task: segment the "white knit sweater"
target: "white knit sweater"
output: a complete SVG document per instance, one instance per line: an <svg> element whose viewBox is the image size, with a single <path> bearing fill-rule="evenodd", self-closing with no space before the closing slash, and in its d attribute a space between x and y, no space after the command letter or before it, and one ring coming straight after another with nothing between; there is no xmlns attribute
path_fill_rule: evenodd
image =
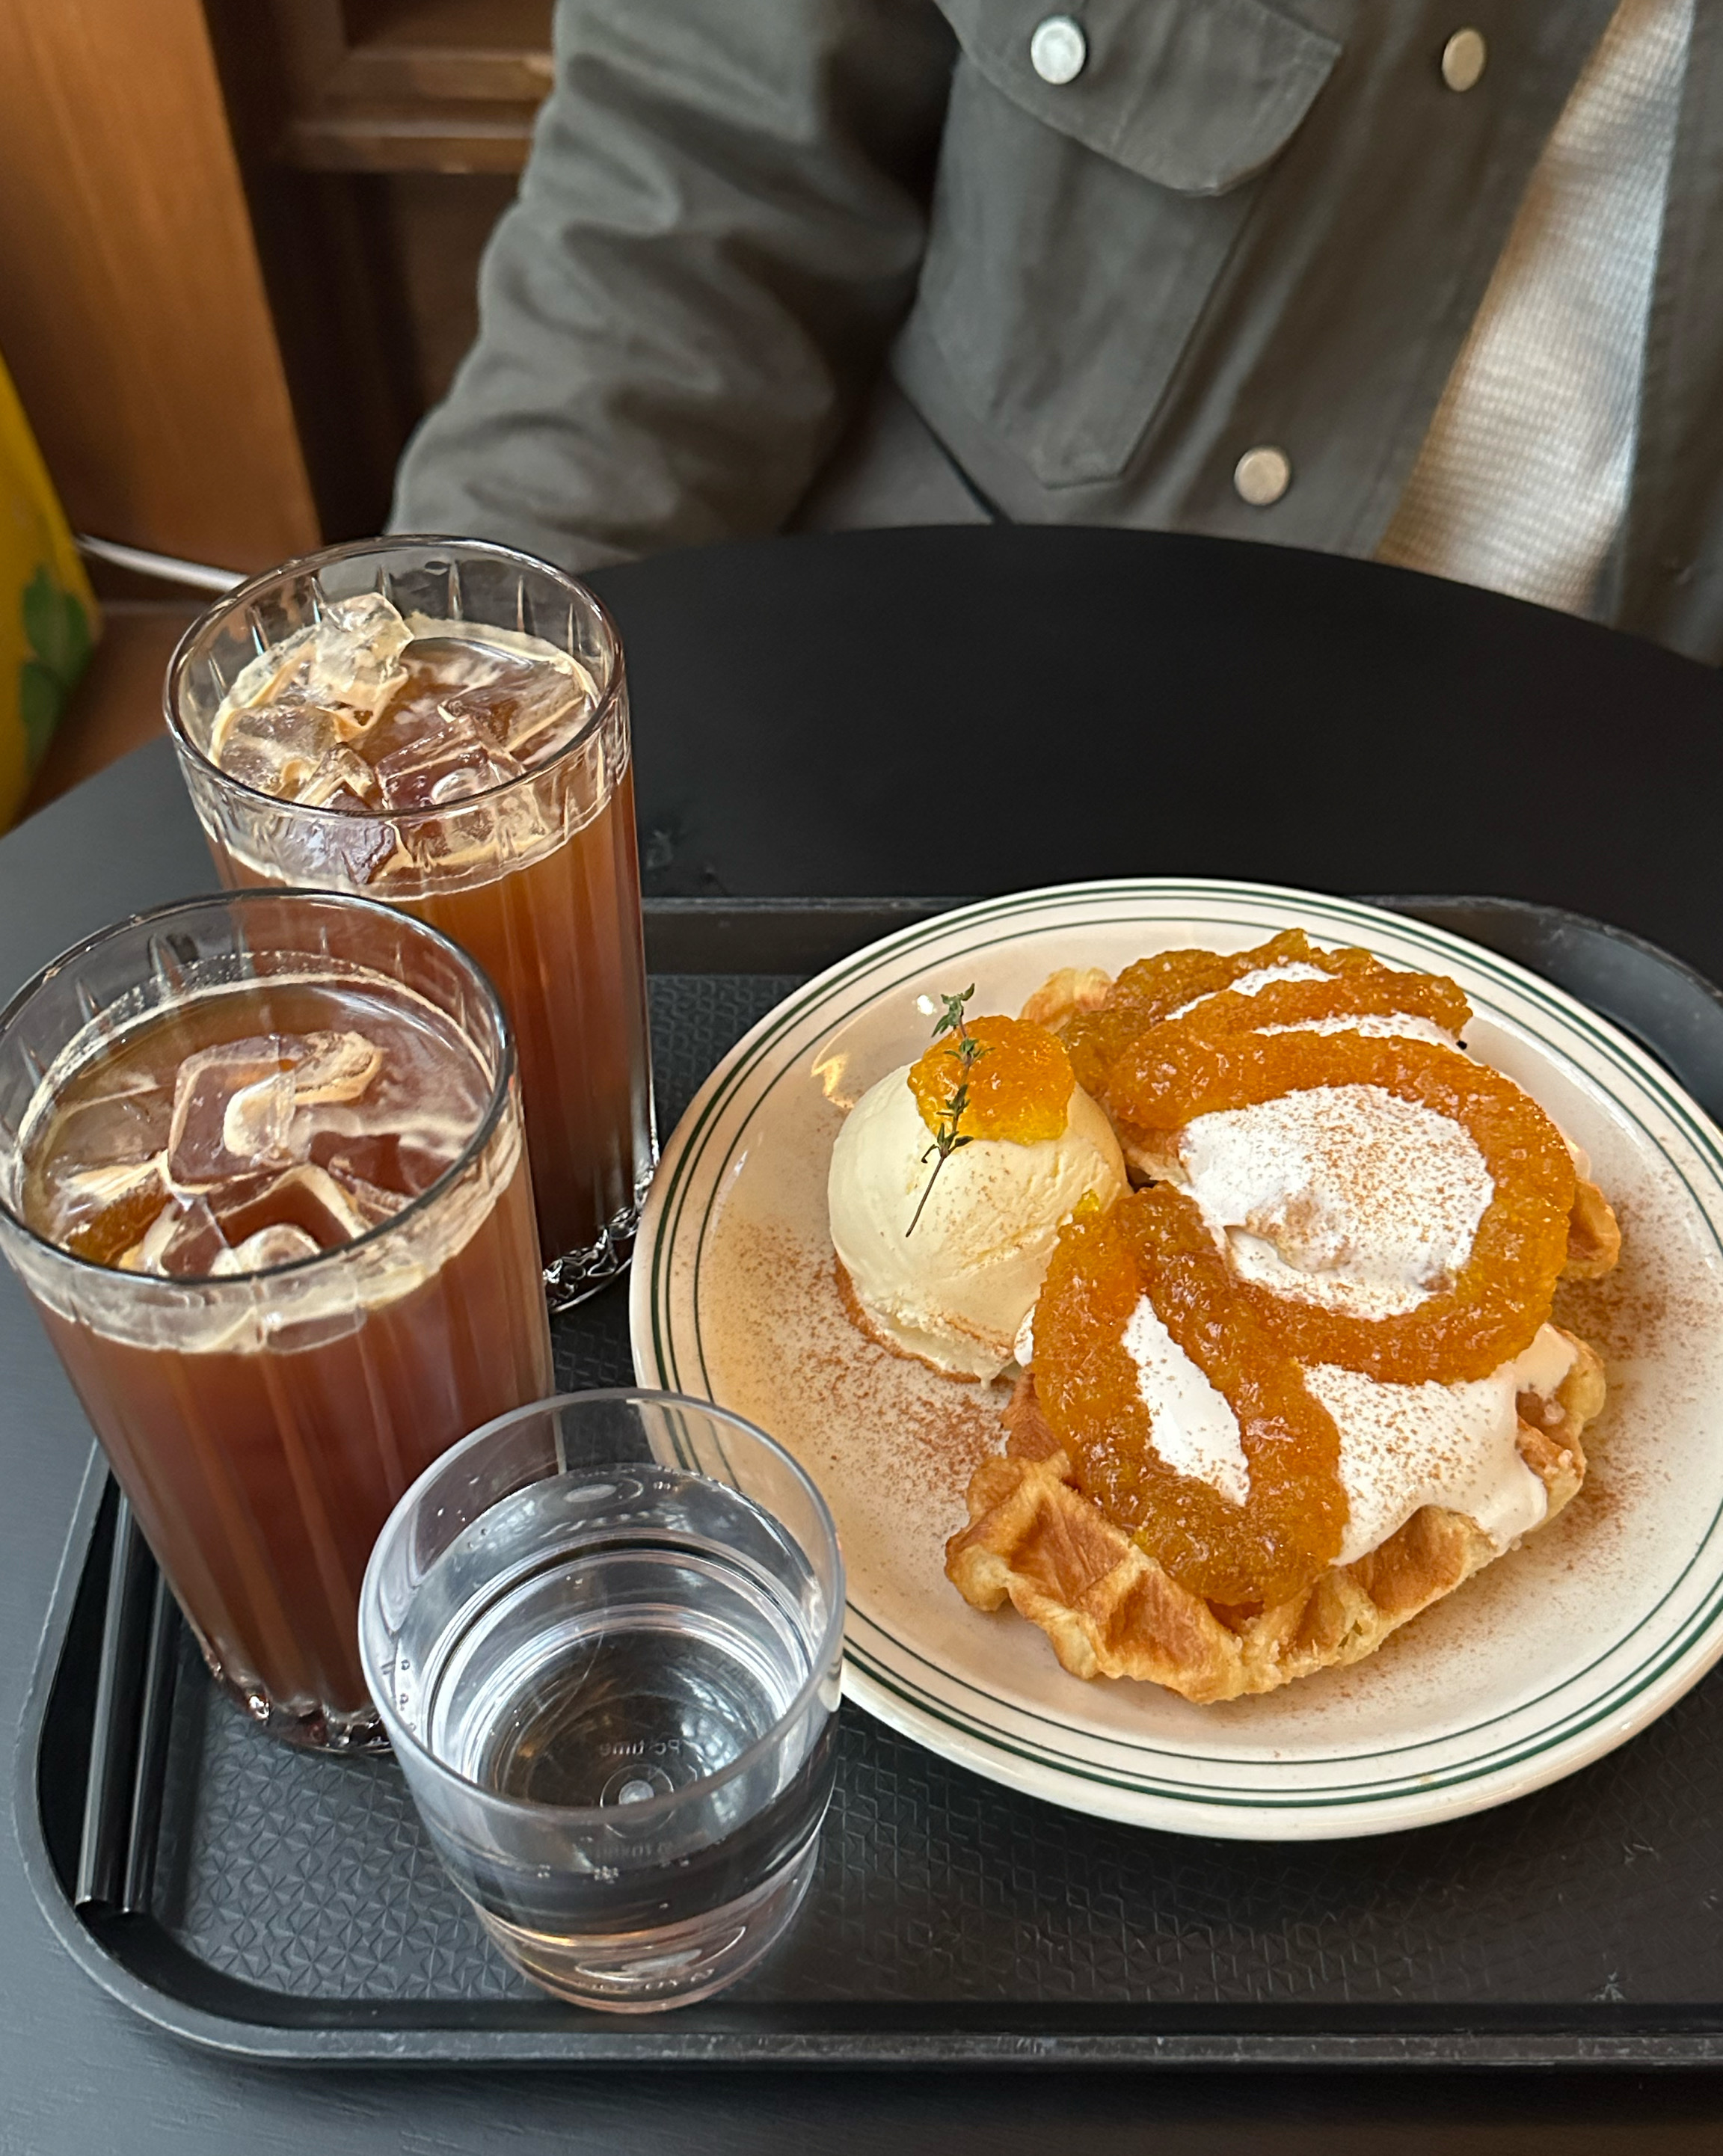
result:
<svg viewBox="0 0 1723 2156"><path fill-rule="evenodd" d="M1695 0L1622 0L1546 146L1378 555L1380 558L1576 612L1585 612L1626 506L1634 453L1649 311Z"/></svg>

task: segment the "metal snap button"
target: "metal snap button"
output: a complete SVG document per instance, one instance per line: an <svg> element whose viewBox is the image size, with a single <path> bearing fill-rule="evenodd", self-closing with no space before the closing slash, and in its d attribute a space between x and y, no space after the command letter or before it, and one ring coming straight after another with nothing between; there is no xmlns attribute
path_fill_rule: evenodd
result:
<svg viewBox="0 0 1723 2156"><path fill-rule="evenodd" d="M1486 42L1482 33L1474 28L1463 28L1451 35L1444 48L1439 64L1443 78L1449 90L1464 93L1474 87L1484 74L1489 54Z"/></svg>
<svg viewBox="0 0 1723 2156"><path fill-rule="evenodd" d="M1082 70L1087 59L1087 39L1082 27L1069 15L1053 15L1043 20L1033 33L1029 47L1030 63L1038 77L1050 85L1059 86L1072 81Z"/></svg>
<svg viewBox="0 0 1723 2156"><path fill-rule="evenodd" d="M1249 506L1259 507L1272 506L1284 495L1290 484L1293 473L1290 460L1283 449L1273 445L1260 445L1246 451L1236 463L1233 482L1240 498Z"/></svg>

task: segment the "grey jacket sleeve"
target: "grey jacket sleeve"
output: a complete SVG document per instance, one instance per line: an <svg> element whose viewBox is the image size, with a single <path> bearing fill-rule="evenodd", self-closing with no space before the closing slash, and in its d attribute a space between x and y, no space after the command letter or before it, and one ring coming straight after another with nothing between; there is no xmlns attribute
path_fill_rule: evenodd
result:
<svg viewBox="0 0 1723 2156"><path fill-rule="evenodd" d="M517 201L497 226L480 270L480 331L446 399L422 424L400 465L392 527L490 536L580 568L677 545L777 529L793 511L853 413L913 295L955 47L932 0L561 0L556 20L556 85L543 110Z"/></svg>

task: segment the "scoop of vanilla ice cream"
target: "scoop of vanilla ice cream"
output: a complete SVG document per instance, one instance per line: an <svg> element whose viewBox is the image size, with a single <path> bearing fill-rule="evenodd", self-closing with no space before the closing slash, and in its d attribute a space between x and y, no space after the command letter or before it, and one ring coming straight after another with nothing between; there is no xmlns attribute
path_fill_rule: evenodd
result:
<svg viewBox="0 0 1723 2156"><path fill-rule="evenodd" d="M1029 1143L979 1138L951 1153L910 1235L908 1231L936 1163L924 1159L934 1140L907 1082L911 1065L904 1065L868 1090L849 1114L837 1138L828 1174L828 1203L832 1240L865 1317L883 1337L953 1374L990 1380L1011 1361L1017 1332L1037 1299L1059 1229L1088 1194L1106 1207L1126 1192L1126 1178L1119 1145L1103 1111L1079 1086L1073 1089L1065 1131L1056 1138Z"/></svg>

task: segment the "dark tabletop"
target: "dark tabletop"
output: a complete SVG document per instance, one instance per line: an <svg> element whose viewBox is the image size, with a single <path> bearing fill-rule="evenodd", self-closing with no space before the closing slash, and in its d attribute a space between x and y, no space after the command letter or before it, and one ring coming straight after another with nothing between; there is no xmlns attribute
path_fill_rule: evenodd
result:
<svg viewBox="0 0 1723 2156"><path fill-rule="evenodd" d="M1022 529L871 535L715 548L603 573L631 654L648 889L669 895L972 893L1098 875L1209 872L1355 891L1495 891L1555 901L1637 929L1723 978L1723 928L1712 846L1723 823L1723 686L1715 675L1649 646L1500 599L1389 570L1222 542ZM413 2151L798 2151L818 2142L855 2150L1264 2152L1541 2150L1710 2151L1723 2143L1723 2083L1685 2078L879 2076L346 2075L250 2069L180 2046L105 1999L60 1953L33 1903L11 1839L0 1845L0 2152ZM164 743L102 774L0 843L0 1000L61 947L131 909L213 887L213 877ZM0 1287L0 1727L13 1731L90 1440L82 1416L9 1275Z"/></svg>
<svg viewBox="0 0 1723 2156"><path fill-rule="evenodd" d="M1723 675L1650 644L1510 600L1395 569L1238 542L1121 532L1010 527L857 535L791 546L772 542L668 557L595 578L617 610L633 668L646 888L668 893L980 893L1111 875L1215 874L1348 892L1484 891L1556 902L1638 930L1723 980L1723 914L1713 865L1723 826Z"/></svg>

